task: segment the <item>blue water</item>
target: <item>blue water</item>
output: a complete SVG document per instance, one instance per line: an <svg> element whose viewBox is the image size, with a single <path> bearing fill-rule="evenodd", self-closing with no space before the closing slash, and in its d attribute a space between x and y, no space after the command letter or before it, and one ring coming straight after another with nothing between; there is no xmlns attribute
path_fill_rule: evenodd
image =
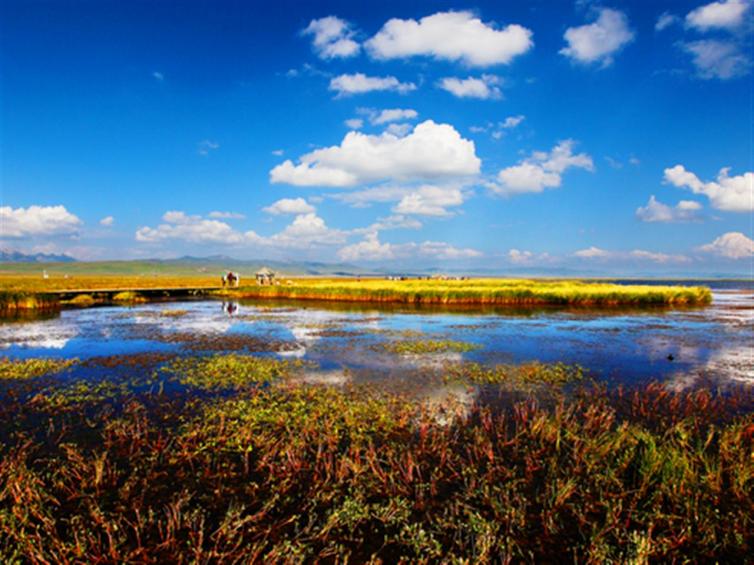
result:
<svg viewBox="0 0 754 565"><path fill-rule="evenodd" d="M308 375L314 381L339 383L345 380L385 383L393 379L405 379L418 370L441 370L443 364L472 361L488 364L538 361L576 363L586 368L593 377L612 383L634 383L658 379L683 387L701 379L721 383L754 383L754 291L750 288L716 289L713 304L706 308L663 310L602 311L543 309L502 309L483 311L380 308L313 303L271 306L267 303L223 303L214 300L149 304L132 307L105 307L63 311L55 318L33 321L0 323L0 354L14 358L42 357L87 358L152 352L195 354L209 343L211 352L243 350L243 338L251 337L272 345L265 351L252 352L310 361L317 369ZM419 339L451 339L481 345L478 351L421 355L396 355L378 347L385 341ZM164 311L185 310L185 316L167 317Z"/></svg>

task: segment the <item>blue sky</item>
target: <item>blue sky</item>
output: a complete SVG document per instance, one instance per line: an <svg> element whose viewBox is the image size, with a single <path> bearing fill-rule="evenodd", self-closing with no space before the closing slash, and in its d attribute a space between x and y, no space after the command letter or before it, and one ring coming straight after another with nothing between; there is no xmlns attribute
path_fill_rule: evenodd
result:
<svg viewBox="0 0 754 565"><path fill-rule="evenodd" d="M167 257L221 253L241 258L340 261L370 265L575 269L606 272L752 272L752 8L750 0L722 0L718 2L412 2L61 2L2 2L1 247L26 251L65 252L84 259Z"/></svg>

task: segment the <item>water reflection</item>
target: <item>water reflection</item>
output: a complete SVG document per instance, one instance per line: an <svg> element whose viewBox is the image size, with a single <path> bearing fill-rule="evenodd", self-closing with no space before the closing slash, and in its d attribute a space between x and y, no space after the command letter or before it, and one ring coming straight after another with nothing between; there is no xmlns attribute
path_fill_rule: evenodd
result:
<svg viewBox="0 0 754 565"><path fill-rule="evenodd" d="M308 381L334 384L352 381L378 383L380 387L403 381L418 391L424 385L416 381L416 372L442 373L444 367L466 361L488 364L532 361L578 363L599 379L630 384L643 380L663 379L671 386L686 386L712 376L719 382L754 383L752 349L754 322L754 292L726 289L715 293L713 306L703 309L611 311L540 309L487 309L483 310L426 308L343 304L213 301L177 302L63 311L57 318L17 323L0 322L0 349L5 355L22 357L51 355L82 357L152 351L181 351L183 336L205 336L212 340L213 352L222 351L227 336L227 352L242 346L241 335L276 344L266 351L279 356L304 360L319 368L303 377ZM474 351L399 355L386 350L385 343L415 339L445 339L470 343L478 347Z"/></svg>

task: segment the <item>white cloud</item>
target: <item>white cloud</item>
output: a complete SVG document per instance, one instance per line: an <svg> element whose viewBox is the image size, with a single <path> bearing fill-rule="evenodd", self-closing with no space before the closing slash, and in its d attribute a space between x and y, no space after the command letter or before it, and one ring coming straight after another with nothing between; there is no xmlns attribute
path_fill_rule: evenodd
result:
<svg viewBox="0 0 754 565"><path fill-rule="evenodd" d="M343 74L333 78L330 80L329 89L336 92L339 97L376 91L395 91L403 94L412 91L416 89L416 85L410 82L402 83L395 76L375 77L368 76L362 73L355 73L353 74Z"/></svg>
<svg viewBox="0 0 754 565"><path fill-rule="evenodd" d="M574 256L585 259L604 259L610 257L611 253L609 251L593 246L588 248L574 252Z"/></svg>
<svg viewBox="0 0 754 565"><path fill-rule="evenodd" d="M136 232L136 241L150 243L168 240L181 240L196 243L226 243L231 244L243 242L243 235L236 231L227 223L216 220L210 220L194 215L190 216L181 211L168 211L163 216L164 223L159 225L155 228L147 227L141 227Z"/></svg>
<svg viewBox="0 0 754 565"><path fill-rule="evenodd" d="M613 63L613 55L634 39L634 33L629 27L628 19L623 12L608 8L600 8L597 20L593 23L577 27L568 28L563 36L569 45L559 51L560 53L579 63L588 64L599 63L605 68Z"/></svg>
<svg viewBox="0 0 754 565"><path fill-rule="evenodd" d="M679 17L666 11L659 16L656 22L655 27L655 31L662 31L672 25L680 21Z"/></svg>
<svg viewBox="0 0 754 565"><path fill-rule="evenodd" d="M113 225L115 220L113 216L110 215L103 218L99 221L100 225L104 226L105 227L109 227Z"/></svg>
<svg viewBox="0 0 754 565"><path fill-rule="evenodd" d="M249 245L282 248L305 249L317 246L339 245L345 242L348 234L343 231L327 227L323 219L312 213L298 214L289 225L280 232L268 237L261 236L253 231L242 232L235 230L227 223L216 220L210 220L194 215L188 215L181 211L168 211L163 216L163 223L154 228L148 227L140 227L136 233L136 240L145 243L155 243L174 240L200 244Z"/></svg>
<svg viewBox="0 0 754 565"><path fill-rule="evenodd" d="M500 125L503 129L512 129L518 126L524 121L525 117L524 115L519 115L515 116L511 116L506 118Z"/></svg>
<svg viewBox="0 0 754 565"><path fill-rule="evenodd" d="M537 254L529 251L512 248L507 252L508 259L510 263L518 265L524 265L536 262L548 261L553 258L547 253L543 253Z"/></svg>
<svg viewBox="0 0 754 565"><path fill-rule="evenodd" d="M591 157L587 153L573 154L572 152L574 141L570 140L560 141L550 152L534 152L531 157L523 160L517 165L506 168L500 171L498 175L499 184L490 186L493 191L499 194L508 195L520 193L541 192L545 189L559 187L562 181L562 174L569 168L580 168L590 171L594 169Z"/></svg>
<svg viewBox="0 0 754 565"><path fill-rule="evenodd" d="M426 241L418 245L406 244L405 249L411 251L415 250L419 256L426 257L449 260L480 257L483 255L480 251L470 248L459 248L444 242Z"/></svg>
<svg viewBox="0 0 754 565"><path fill-rule="evenodd" d="M459 98L499 99L503 96L499 85L503 82L498 76L484 74L480 78L470 77L464 79L453 77L447 77L442 79L437 86L444 90Z"/></svg>
<svg viewBox="0 0 754 565"><path fill-rule="evenodd" d="M236 219L240 220L245 218L245 215L241 213L228 211L213 211L209 213L209 217L216 219Z"/></svg>
<svg viewBox="0 0 754 565"><path fill-rule="evenodd" d="M263 208L263 211L269 214L276 215L299 214L309 214L315 212L315 208L308 203L302 198L296 198L292 199L288 198L284 198L279 200L267 207Z"/></svg>
<svg viewBox="0 0 754 565"><path fill-rule="evenodd" d="M338 258L343 261L372 261L389 260L395 257L391 244L387 243L380 243L378 233L374 231L366 234L364 240L341 248L337 253Z"/></svg>
<svg viewBox="0 0 754 565"><path fill-rule="evenodd" d="M629 257L640 260L663 264L668 263L685 263L691 261L688 257L681 255L673 255L636 249L630 252Z"/></svg>
<svg viewBox="0 0 754 565"><path fill-rule="evenodd" d="M328 227L323 219L314 213L299 214L294 218L293 222L282 231L268 238L262 238L254 234L258 239L259 243L273 246L289 248L308 248L314 246L338 245L345 242L348 234L346 232Z"/></svg>
<svg viewBox="0 0 754 565"><path fill-rule="evenodd" d="M636 210L636 216L641 220L645 222L679 222L692 220L697 217L697 213L702 207L698 202L685 200L680 201L674 208L660 202L652 194L646 206L640 207Z"/></svg>
<svg viewBox="0 0 754 565"><path fill-rule="evenodd" d="M711 253L723 257L731 259L739 259L750 258L754 256L754 241L747 237L742 232L728 232L715 239L712 243L699 247L700 251Z"/></svg>
<svg viewBox="0 0 754 565"><path fill-rule="evenodd" d="M277 149L270 152L275 156L281 156L284 154L284 150L282 149Z"/></svg>
<svg viewBox="0 0 754 565"><path fill-rule="evenodd" d="M152 77L159 82L160 82L164 81L164 77L163 73L157 71L153 71L155 72L152 72Z"/></svg>
<svg viewBox="0 0 754 565"><path fill-rule="evenodd" d="M302 156L297 166L290 159L270 170L270 182L303 186L347 187L370 182L389 180L401 181L434 178L448 178L474 175L479 172L481 162L475 153L474 143L463 138L452 126L428 120L416 126L411 134L401 137L386 132L380 135L369 135L354 131L349 132L344 138L340 145L316 150Z"/></svg>
<svg viewBox="0 0 754 565"><path fill-rule="evenodd" d="M413 242L401 244L380 243L377 231L366 233L364 240L344 247L338 251L338 257L345 261L374 261L400 259L423 258L446 260L455 260L481 257L483 253L471 248L459 248L445 242L427 241L420 243Z"/></svg>
<svg viewBox="0 0 754 565"><path fill-rule="evenodd" d="M352 230L356 233L367 233L375 231L381 231L397 229L419 229L423 227L422 223L413 217L399 214L395 214L387 217L381 218L364 230Z"/></svg>
<svg viewBox="0 0 754 565"><path fill-rule="evenodd" d="M404 137L412 130L412 125L407 123L390 123L385 130L386 133L389 133L397 137Z"/></svg>
<svg viewBox="0 0 754 565"><path fill-rule="evenodd" d="M365 46L372 57L379 59L390 59L417 56L429 56L437 59L462 62L470 66L483 67L498 64L507 64L515 57L528 51L533 45L531 31L519 25L512 24L498 30L494 24L486 24L468 11L451 11L438 13L416 20L395 18L388 21L376 35L366 42Z"/></svg>
<svg viewBox="0 0 754 565"><path fill-rule="evenodd" d="M352 38L356 35L347 21L334 16L329 16L313 20L302 32L302 35L313 35L313 46L319 57L325 59L351 57L359 53L360 45Z"/></svg>
<svg viewBox="0 0 754 565"><path fill-rule="evenodd" d="M0 206L0 238L19 238L37 236L73 236L77 235L82 222L78 217L71 213L62 205L52 206L41 206L33 205L26 208L18 208L14 209L9 206Z"/></svg>
<svg viewBox="0 0 754 565"><path fill-rule="evenodd" d="M688 188L695 194L701 194L708 197L712 206L717 209L725 211L742 212L751 212L754 208L754 172L747 172L741 175L729 177L729 168L721 168L716 181L702 182L694 173L687 171L681 164L664 170L664 180L677 187Z"/></svg>
<svg viewBox="0 0 754 565"><path fill-rule="evenodd" d="M692 56L692 61L697 71L697 75L703 79L717 79L726 80L745 75L750 71L751 62L747 55L741 52L740 47L732 41L716 40L700 40L681 44L681 48Z"/></svg>
<svg viewBox="0 0 754 565"><path fill-rule="evenodd" d="M397 109L384 109L378 112L371 112L370 122L375 125L380 125L385 123L415 119L419 114L413 109Z"/></svg>
<svg viewBox="0 0 754 565"><path fill-rule="evenodd" d="M749 7L749 3L745 0L726 0L713 2L697 8L686 15L686 25L700 31L707 31L711 29L733 29L739 26L744 20L744 16Z"/></svg>
<svg viewBox="0 0 754 565"><path fill-rule="evenodd" d="M357 130L362 128L364 124L363 120L359 118L353 118L345 120L345 124L348 128L353 130Z"/></svg>
<svg viewBox="0 0 754 565"><path fill-rule="evenodd" d="M216 150L221 146L217 142L210 140L202 140L198 145L197 151L199 155L206 156L212 151Z"/></svg>
<svg viewBox="0 0 754 565"><path fill-rule="evenodd" d="M688 257L681 255L672 255L663 253L637 249L630 252L611 251L592 246L592 247L578 251L573 254L577 258L589 260L598 260L603 261L607 260L614 261L621 261L632 260L645 261L662 264L669 263L685 263L691 261Z"/></svg>
<svg viewBox="0 0 754 565"><path fill-rule="evenodd" d="M443 217L453 215L447 208L459 206L464 203L464 196L461 190L455 187L444 187L428 185L424 185L419 187L410 193L404 196L393 209L393 212L399 214Z"/></svg>

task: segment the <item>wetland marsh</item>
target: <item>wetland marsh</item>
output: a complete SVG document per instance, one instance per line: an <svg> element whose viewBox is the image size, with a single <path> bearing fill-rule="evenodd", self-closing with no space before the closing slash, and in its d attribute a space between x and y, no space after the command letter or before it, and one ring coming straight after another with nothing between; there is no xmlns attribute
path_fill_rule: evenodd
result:
<svg viewBox="0 0 754 565"><path fill-rule="evenodd" d="M196 562L349 560L357 562L472 560L480 562L555 560L564 550L584 561L664 560L672 557L742 559L752 550L754 523L754 372L751 342L754 319L754 287L742 282L712 288L713 302L707 306L603 308L468 306L217 299L87 306L0 322L0 557L4 562L122 561L159 562L191 555Z"/></svg>

